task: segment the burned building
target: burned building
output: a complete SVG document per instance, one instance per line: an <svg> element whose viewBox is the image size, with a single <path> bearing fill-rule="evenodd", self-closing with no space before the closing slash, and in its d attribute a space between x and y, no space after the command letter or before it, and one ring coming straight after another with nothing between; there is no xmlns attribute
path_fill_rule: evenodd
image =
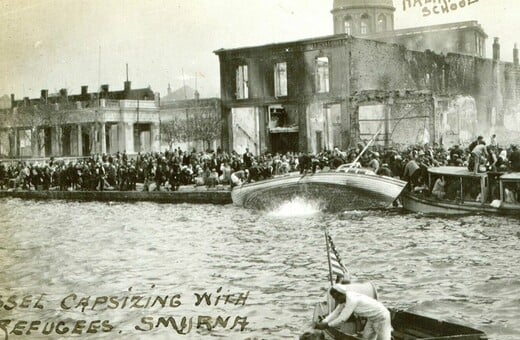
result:
<svg viewBox="0 0 520 340"><path fill-rule="evenodd" d="M429 50L439 53L451 53L466 54L481 57L486 57L485 44L488 36L476 21L468 21L401 29L394 29L394 15L395 10L392 0L373 0L369 1L359 0L334 0L332 12L333 20L334 34L347 34L357 37L402 45L410 50L421 51Z"/></svg>
<svg viewBox="0 0 520 340"><path fill-rule="evenodd" d="M500 62L500 47L497 38L493 44L493 59L484 59L485 52L483 47L487 36L478 24L452 24L445 27L432 27L432 31L442 30L441 38L453 51L438 51L438 40L429 38L425 28L417 28L405 34L393 29L393 6L391 0L353 1L335 0L332 11L335 35L289 42L215 51L220 63L222 111L227 127L222 139L224 147L242 153L246 147L256 153L269 152L303 151L314 152L335 147L345 148L362 139L367 139L381 128L380 143L391 144L416 142L418 134L427 135L429 141L469 138L478 131L489 131L490 127L503 124L507 108L517 104L520 92L518 56L513 63Z"/></svg>

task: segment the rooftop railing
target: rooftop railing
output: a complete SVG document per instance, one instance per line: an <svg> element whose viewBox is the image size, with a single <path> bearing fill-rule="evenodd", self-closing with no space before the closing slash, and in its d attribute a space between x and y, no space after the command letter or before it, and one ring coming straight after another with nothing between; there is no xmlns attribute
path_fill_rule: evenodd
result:
<svg viewBox="0 0 520 340"><path fill-rule="evenodd" d="M41 104L20 105L14 108L16 112L23 113L28 108L36 106L41 109L62 110L70 110L90 108L118 108L131 109L135 108L150 109L160 108L155 100L125 100L103 99L94 99L94 100L70 102L51 103ZM8 113L11 110L7 109L4 113Z"/></svg>

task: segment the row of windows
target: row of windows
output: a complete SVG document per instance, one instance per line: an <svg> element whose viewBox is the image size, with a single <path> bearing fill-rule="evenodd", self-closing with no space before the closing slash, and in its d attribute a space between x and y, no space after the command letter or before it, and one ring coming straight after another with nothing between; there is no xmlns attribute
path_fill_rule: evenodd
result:
<svg viewBox="0 0 520 340"><path fill-rule="evenodd" d="M316 93L328 93L330 88L329 81L329 57L319 57L315 59L315 89ZM276 97L283 97L288 95L287 86L287 62L279 62L274 65L274 93ZM236 69L236 99L245 99L249 98L249 90L248 65L239 65Z"/></svg>
<svg viewBox="0 0 520 340"><path fill-rule="evenodd" d="M370 33L370 17L366 14L362 14L359 29L359 34L366 34ZM354 21L351 16L347 16L344 21L344 32L351 35L356 33L354 25ZM386 15L380 14L377 21L376 28L376 32L381 32L386 31L387 27L387 20Z"/></svg>

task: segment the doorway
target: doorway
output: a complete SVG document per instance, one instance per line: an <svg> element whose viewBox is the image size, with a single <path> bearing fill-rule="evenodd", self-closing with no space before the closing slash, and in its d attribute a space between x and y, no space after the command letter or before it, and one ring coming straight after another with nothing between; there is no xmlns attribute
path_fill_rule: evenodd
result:
<svg viewBox="0 0 520 340"><path fill-rule="evenodd" d="M82 155L85 156L89 156L91 153L91 141L90 134L82 129Z"/></svg>
<svg viewBox="0 0 520 340"><path fill-rule="evenodd" d="M45 127L43 128L44 134L44 143L45 155L46 157L50 157L52 154L52 141L51 137L52 129L49 127Z"/></svg>
<svg viewBox="0 0 520 340"><path fill-rule="evenodd" d="M318 153L322 151L323 149L323 132L321 131L317 131L315 132L316 136L316 139L315 152Z"/></svg>
<svg viewBox="0 0 520 340"><path fill-rule="evenodd" d="M66 125L62 127L62 136L61 140L62 144L62 155L65 156L70 156L71 154L71 127L70 125Z"/></svg>
<svg viewBox="0 0 520 340"><path fill-rule="evenodd" d="M298 152L298 132L285 132L283 133L271 133L270 136L271 151L274 153L284 154L288 152Z"/></svg>

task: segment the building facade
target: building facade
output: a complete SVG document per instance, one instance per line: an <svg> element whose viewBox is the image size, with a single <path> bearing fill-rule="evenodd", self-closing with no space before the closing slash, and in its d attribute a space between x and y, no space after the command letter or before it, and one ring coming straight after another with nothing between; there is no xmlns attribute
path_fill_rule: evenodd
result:
<svg viewBox="0 0 520 340"><path fill-rule="evenodd" d="M518 104L520 89L518 50L514 48L515 62L509 63L500 61L500 46L497 38L493 46L493 59L484 59L475 44L468 51L459 40L467 28L475 34L466 37L475 43L476 33L485 40L486 35L479 26L463 27L451 31L450 38L467 53L435 53L432 48L420 51L409 49L404 45L369 39L369 34L384 34L388 37L398 36L393 29L393 1L344 1L336 0L332 11L335 29L339 30L336 35L290 42L233 49L222 49L215 51L220 63L222 112L227 128L222 138L223 144L228 149L243 152L247 148L255 153L297 151L317 152L335 147L346 148L381 131L379 142L387 144L406 144L417 141L445 141L471 137L478 131L486 131L495 126L502 125L508 109ZM415 40L422 30L417 28L417 36L410 34L409 39ZM352 34L340 32L349 26ZM425 34L424 46L431 47Z"/></svg>
<svg viewBox="0 0 520 340"><path fill-rule="evenodd" d="M378 32L364 36L369 39L398 44L404 46L409 50L422 51L429 50L443 54L454 53L470 55L478 57L486 57L486 43L487 35L476 21L461 22L395 30L390 32Z"/></svg>
<svg viewBox="0 0 520 340"><path fill-rule="evenodd" d="M487 35L477 21L467 21L394 30L394 15L395 10L392 0L335 0L332 8L334 34L347 34L362 38L398 44L404 46L409 50L420 51L430 50L442 54L452 53L465 54L481 57L487 56L485 50Z"/></svg>
<svg viewBox="0 0 520 340"><path fill-rule="evenodd" d="M159 151L160 142L159 129L159 104L151 88L131 89L131 82L125 81L123 91L109 91L108 85L102 85L99 92L89 94L87 86L82 86L80 95L68 95L66 88L54 95L49 95L48 90L41 90L41 98L17 100L11 94L11 109L3 111L0 132L1 156L12 157L53 157L69 156L82 157L97 153L102 154L107 153L126 152L130 154L141 152Z"/></svg>
<svg viewBox="0 0 520 340"><path fill-rule="evenodd" d="M365 36L376 33L392 32L394 29L394 15L395 9L392 0L372 0L368 1L360 0L334 0L333 8L331 12L333 16L334 34L347 34L355 36Z"/></svg>
<svg viewBox="0 0 520 340"><path fill-rule="evenodd" d="M157 152L179 147L183 150L215 150L221 147L222 124L221 119L221 102L219 98L208 98L200 99L196 90L192 99L174 100L167 96L163 100L149 88L131 89L131 82L125 81L123 91L109 91L108 85L103 85L100 92L88 93L88 86L82 86L80 95L68 95L67 90L63 89L57 94L49 94L47 90L41 90L41 98L16 100L13 94L7 108L0 110L0 157L21 158L78 157L87 157L93 154L113 154L118 152L130 154Z"/></svg>

